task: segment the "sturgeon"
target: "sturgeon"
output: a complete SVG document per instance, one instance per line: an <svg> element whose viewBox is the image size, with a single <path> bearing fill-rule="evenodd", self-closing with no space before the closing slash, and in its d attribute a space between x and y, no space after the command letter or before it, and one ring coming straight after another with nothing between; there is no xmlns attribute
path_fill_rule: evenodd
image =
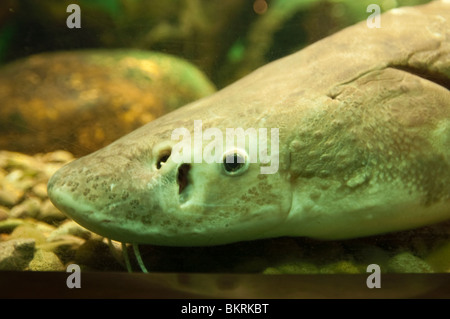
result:
<svg viewBox="0 0 450 319"><path fill-rule="evenodd" d="M176 246L204 246L283 236L304 236L322 239L345 239L410 229L450 219L450 2L446 0L420 6L395 9L380 16L381 28L369 28L365 21L345 29L298 52L266 65L218 92L156 119L98 151L74 161L58 170L48 182L48 194L54 205L81 225L101 235L121 242ZM243 128L246 141L239 147L225 143L226 128ZM182 139L202 133L202 145L190 143L191 157L177 154ZM277 164L271 173L263 173L270 163L260 160L265 151ZM214 154L215 161L206 161L199 152ZM256 142L261 152L251 152ZM210 129L223 134L205 134ZM177 129L185 134L174 138Z"/></svg>

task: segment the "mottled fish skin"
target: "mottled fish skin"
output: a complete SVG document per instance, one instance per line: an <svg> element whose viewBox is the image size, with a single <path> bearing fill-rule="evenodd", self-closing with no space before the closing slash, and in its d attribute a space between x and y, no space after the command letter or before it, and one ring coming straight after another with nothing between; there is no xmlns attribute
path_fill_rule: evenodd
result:
<svg viewBox="0 0 450 319"><path fill-rule="evenodd" d="M269 64L222 90L155 120L104 148L63 167L49 181L48 192L52 201L59 209L84 226L104 236L123 242L181 246L212 245L279 236L305 236L327 239L350 238L413 228L450 218L450 6L448 0L412 8L395 9L381 16L381 28L369 29L364 21L318 42L301 51ZM260 163L250 163L248 171L236 176L225 175L221 163L193 163L186 170L171 157L164 158L177 141L171 140L171 133L175 128L186 127L193 135L194 120L202 120L203 128L279 128L279 168L276 174L260 174ZM180 183L185 184L180 194ZM159 167L162 158L167 161Z"/></svg>

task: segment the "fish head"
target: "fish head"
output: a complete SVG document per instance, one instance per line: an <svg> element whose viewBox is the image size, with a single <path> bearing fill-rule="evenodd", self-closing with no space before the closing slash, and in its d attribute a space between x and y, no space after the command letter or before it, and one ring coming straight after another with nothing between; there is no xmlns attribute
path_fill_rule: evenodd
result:
<svg viewBox="0 0 450 319"><path fill-rule="evenodd" d="M449 219L450 179L449 27L448 4L447 0L434 2L422 7L397 9L383 15L383 28L369 28L365 21L341 31L298 52L268 64L213 94L163 116L94 153L71 163L57 171L48 183L48 194L55 206L85 227L106 237L123 242L178 246L211 245L282 236L305 236L323 239L339 239L361 237L423 226ZM242 129L246 138L240 143L227 143L228 128ZM273 139L278 131L280 139Z"/></svg>
<svg viewBox="0 0 450 319"><path fill-rule="evenodd" d="M264 130L255 129L248 131L243 143L227 143L227 127L233 123L224 121L219 127L205 119L203 133L199 141L198 121L194 122L188 107L152 122L96 152L69 163L54 174L48 184L49 197L56 207L83 226L101 235L121 242L178 246L207 246L267 237L268 233L275 233L288 215L291 203L290 186L278 162L279 154L275 133L268 143ZM270 154L273 162L259 160L259 151L263 151L260 156ZM259 137L268 147L253 148ZM178 118L184 119L181 123Z"/></svg>

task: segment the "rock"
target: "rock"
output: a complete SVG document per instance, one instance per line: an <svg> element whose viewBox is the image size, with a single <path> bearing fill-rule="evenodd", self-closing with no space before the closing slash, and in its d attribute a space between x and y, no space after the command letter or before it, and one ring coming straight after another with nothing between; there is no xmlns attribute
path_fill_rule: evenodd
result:
<svg viewBox="0 0 450 319"><path fill-rule="evenodd" d="M48 197L47 192L47 184L45 183L38 183L32 187L32 192L41 199L45 199Z"/></svg>
<svg viewBox="0 0 450 319"><path fill-rule="evenodd" d="M20 225L24 224L25 222L24 220L15 218L9 218L3 221L0 221L0 233L9 233L13 231L14 229Z"/></svg>
<svg viewBox="0 0 450 319"><path fill-rule="evenodd" d="M16 187L9 182L4 179L0 182L0 205L4 205L10 207L15 205L20 202L24 194L24 191Z"/></svg>
<svg viewBox="0 0 450 319"><path fill-rule="evenodd" d="M9 174L5 176L5 180L10 183L16 183L20 181L25 175L24 171L20 169L13 169L11 170L10 170ZM17 153L12 153L15 154L19 154Z"/></svg>
<svg viewBox="0 0 450 319"><path fill-rule="evenodd" d="M367 266L371 264L375 264L379 265L382 272L386 272L388 262L390 258L389 252L377 246L365 243L356 242L352 244L347 244L346 249L352 253L353 257L358 263L360 265L365 265Z"/></svg>
<svg viewBox="0 0 450 319"><path fill-rule="evenodd" d="M39 213L36 218L40 220L44 221L48 223L57 222L61 221L67 218L64 214L59 211L51 202L48 198L47 198L41 206Z"/></svg>
<svg viewBox="0 0 450 319"><path fill-rule="evenodd" d="M256 273L261 272L262 268L263 270L267 264L267 259L262 257L254 257L252 258L248 258L244 260L239 262L234 268L234 272L239 273Z"/></svg>
<svg viewBox="0 0 450 319"><path fill-rule="evenodd" d="M27 221L30 225L31 226L35 228L39 231L47 238L56 228L55 226L45 222L31 219L27 219Z"/></svg>
<svg viewBox="0 0 450 319"><path fill-rule="evenodd" d="M263 274L269 275L273 275L282 274L282 273L278 268L274 267L270 267L266 268L263 272Z"/></svg>
<svg viewBox="0 0 450 319"><path fill-rule="evenodd" d="M5 220L9 218L9 209L7 207L1 206L0 207L0 221L1 221Z"/></svg>
<svg viewBox="0 0 450 319"><path fill-rule="evenodd" d="M40 168L42 164L32 156L26 154L15 152L1 151L1 156L7 158L6 162L4 165L8 170L12 171L11 176L6 178L12 181L13 180L20 180L23 175L34 176L38 173ZM14 173L19 176L14 176L13 173Z"/></svg>
<svg viewBox="0 0 450 319"><path fill-rule="evenodd" d="M48 182L48 181L53 174L60 168L63 166L63 163L46 163L46 164L43 169L44 169L43 173L45 177L46 182Z"/></svg>
<svg viewBox="0 0 450 319"><path fill-rule="evenodd" d="M85 243L85 240L75 236L69 235L62 235L53 241L49 241L45 243L38 246L38 248L45 251L49 251L57 255L60 260L65 264L69 262L74 260L76 255L77 250Z"/></svg>
<svg viewBox="0 0 450 319"><path fill-rule="evenodd" d="M53 162L65 164L75 159L74 158L73 154L67 151L61 150L57 150L53 152L46 153L41 157L42 161L47 162Z"/></svg>
<svg viewBox="0 0 450 319"><path fill-rule="evenodd" d="M86 242L86 240L76 236L70 235L61 235L57 237L50 240L48 238L46 243L39 245L39 248L49 251L57 252L62 246L63 248L64 249L71 249L75 251L77 249Z"/></svg>
<svg viewBox="0 0 450 319"><path fill-rule="evenodd" d="M445 272L450 273L450 241L448 241L440 245L429 254L425 259L428 264L431 265L435 272Z"/></svg>
<svg viewBox="0 0 450 319"><path fill-rule="evenodd" d="M342 261L335 262L322 267L321 267L319 272L322 274L356 274L361 273L361 272L355 263L351 261L346 260L342 260Z"/></svg>
<svg viewBox="0 0 450 319"><path fill-rule="evenodd" d="M64 148L78 156L85 155L102 147L148 122L187 103L213 93L214 87L204 74L191 64L181 59L161 53L136 50L82 50L84 51L45 53L36 55L14 62L0 69L0 133L0 149L31 153L46 152ZM19 160L29 161L25 157Z"/></svg>
<svg viewBox="0 0 450 319"><path fill-rule="evenodd" d="M81 265L86 265L91 269L114 270L123 270L123 267L115 260L111 254L110 249L107 244L100 240L91 240L93 239L87 241L77 250L75 258L75 263Z"/></svg>
<svg viewBox="0 0 450 319"><path fill-rule="evenodd" d="M24 270L32 259L34 255L35 245L35 239L24 239L14 239L4 242L0 242L0 270Z"/></svg>
<svg viewBox="0 0 450 319"><path fill-rule="evenodd" d="M34 240L36 244L40 244L46 242L46 238L44 234L38 229L33 225L29 224L25 224L17 227L14 230L11 234L11 239L32 239Z"/></svg>
<svg viewBox="0 0 450 319"><path fill-rule="evenodd" d="M10 212L10 216L13 218L24 218L29 217L33 218L37 216L40 210L41 203L40 199L39 199L35 197L32 197L28 198L18 205L13 207Z"/></svg>
<svg viewBox="0 0 450 319"><path fill-rule="evenodd" d="M28 266L28 270L35 271L64 271L65 269L64 265L55 253L48 251L43 250L39 248L34 255L34 257L31 261Z"/></svg>
<svg viewBox="0 0 450 319"><path fill-rule="evenodd" d="M91 238L92 234L90 231L83 227L78 224L72 220L68 220L62 224L48 236L47 240L50 241L54 241L64 236L70 235L79 237L80 238L87 240Z"/></svg>
<svg viewBox="0 0 450 319"><path fill-rule="evenodd" d="M415 256L409 252L402 252L397 254L389 260L388 265L388 272L401 273L432 273L433 271L432 267L423 260Z"/></svg>
<svg viewBox="0 0 450 319"><path fill-rule="evenodd" d="M285 264L275 267L270 267L266 268L263 272L265 274L317 274L319 271L318 267L312 263L305 261L301 261L299 262L285 263Z"/></svg>

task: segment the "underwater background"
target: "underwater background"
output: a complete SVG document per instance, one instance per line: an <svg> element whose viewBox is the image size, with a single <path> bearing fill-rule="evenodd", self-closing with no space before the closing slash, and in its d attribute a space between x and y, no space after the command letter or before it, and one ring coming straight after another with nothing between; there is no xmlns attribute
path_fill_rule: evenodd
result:
<svg viewBox="0 0 450 319"><path fill-rule="evenodd" d="M378 3L383 12L396 7L422 4L430 1L271 0L242 1L176 0L169 1L95 0L76 1L81 9L81 28L67 28L66 21L68 16L67 7L75 1L59 1L5 0L0 5L0 270L65 271L68 264L77 263L83 270L104 271L126 271L120 251L121 247L83 228L67 218L54 207L47 197L46 184L51 175L64 164L98 149L153 119L222 88L269 62L299 50L345 27L367 18L366 7L372 3ZM450 272L450 222L420 229L345 241L320 241L304 238L279 238L212 247L181 248L173 247L141 246L146 268L158 272L245 273L282 274L344 274L366 273L367 264L379 264L383 272L402 273Z"/></svg>

